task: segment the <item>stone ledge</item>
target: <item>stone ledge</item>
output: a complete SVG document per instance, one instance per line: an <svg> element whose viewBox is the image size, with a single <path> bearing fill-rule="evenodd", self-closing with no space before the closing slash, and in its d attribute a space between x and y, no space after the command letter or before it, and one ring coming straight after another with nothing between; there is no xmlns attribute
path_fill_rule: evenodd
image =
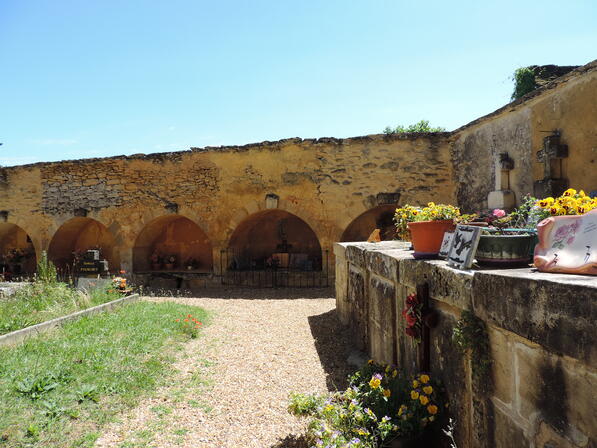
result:
<svg viewBox="0 0 597 448"><path fill-rule="evenodd" d="M0 346L7 346L19 344L29 337L33 337L41 333L46 332L54 328L62 325L70 321L76 320L84 316L90 315L105 311L121 305L139 300L139 294L134 294L119 299L63 316L12 332L4 335L0 336Z"/></svg>
<svg viewBox="0 0 597 448"><path fill-rule="evenodd" d="M402 242L382 242L378 243L341 243L349 264L413 289L417 283L428 282L430 295L434 299L461 309L473 308L480 317L492 325L514 333L528 340L541 345L551 352L576 358L590 365L597 365L597 334L594 330L597 312L597 276L540 273L531 268L492 270L473 270L463 271L449 267L444 260L415 260Z"/></svg>

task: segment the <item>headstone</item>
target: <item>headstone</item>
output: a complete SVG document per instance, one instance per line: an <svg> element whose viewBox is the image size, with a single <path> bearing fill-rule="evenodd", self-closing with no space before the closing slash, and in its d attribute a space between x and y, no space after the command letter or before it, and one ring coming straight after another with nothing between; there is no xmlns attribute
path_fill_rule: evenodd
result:
<svg viewBox="0 0 597 448"><path fill-rule="evenodd" d="M534 182L534 196L538 198L553 197L561 195L568 187L567 179L562 177L561 163L561 159L568 157L568 146L560 143L560 131L555 131L552 135L545 137L543 141L543 148L537 152L537 161L543 163L544 174L543 179ZM559 173L554 173L553 164L554 161L560 163Z"/></svg>
<svg viewBox="0 0 597 448"><path fill-rule="evenodd" d="M458 225L454 233L454 234L448 255L448 263L449 265L459 269L469 269L472 265L474 257L480 238L482 229L478 227Z"/></svg>
<svg viewBox="0 0 597 448"><path fill-rule="evenodd" d="M489 193L487 200L488 204L488 208L493 209L497 208L502 209L513 209L516 205L516 200L515 193L510 188L510 172L514 167L514 161L510 158L508 153L500 153L495 164L495 190Z"/></svg>
<svg viewBox="0 0 597 448"><path fill-rule="evenodd" d="M539 244L535 247L534 258L534 263L538 270L545 272L551 272L581 274L597 275L597 208L584 215L559 216L547 218L538 224L538 230Z"/></svg>

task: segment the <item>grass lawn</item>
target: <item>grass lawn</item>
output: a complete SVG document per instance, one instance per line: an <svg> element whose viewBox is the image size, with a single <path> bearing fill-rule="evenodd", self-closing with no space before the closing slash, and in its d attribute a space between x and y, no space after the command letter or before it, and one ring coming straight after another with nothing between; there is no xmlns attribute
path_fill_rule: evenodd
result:
<svg viewBox="0 0 597 448"><path fill-rule="evenodd" d="M99 435L102 425L114 419L116 414L137 404L175 373L171 366L177 352L191 336L174 320L190 314L204 323L207 316L205 311L197 307L171 303L138 302L124 306L116 311L82 318L50 333L30 339L22 345L11 348L0 348L0 447L91 447Z"/></svg>
<svg viewBox="0 0 597 448"><path fill-rule="evenodd" d="M0 300L0 335L4 334L87 308L118 299L122 296L116 291L109 292L106 288L97 288L88 293L78 291L64 283L55 282L47 283L40 281L36 281L20 289L11 298Z"/></svg>

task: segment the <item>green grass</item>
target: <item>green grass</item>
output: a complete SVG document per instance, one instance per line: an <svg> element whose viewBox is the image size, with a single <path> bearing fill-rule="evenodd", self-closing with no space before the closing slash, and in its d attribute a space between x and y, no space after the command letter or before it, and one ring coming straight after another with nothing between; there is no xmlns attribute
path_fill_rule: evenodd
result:
<svg viewBox="0 0 597 448"><path fill-rule="evenodd" d="M55 282L51 283L36 281L20 289L11 298L0 301L0 335L20 329L80 310L118 299L122 296L116 291L110 292L106 289L100 288L95 289L88 293L78 291L64 283Z"/></svg>
<svg viewBox="0 0 597 448"><path fill-rule="evenodd" d="M91 447L100 434L102 425L113 420L118 413L137 404L168 379L174 372L171 366L178 348L189 339L174 320L189 313L205 322L207 313L200 308L172 303L140 302L124 306L115 312L84 317L50 333L28 340L22 345L12 348L0 348L0 447ZM171 409L155 407L155 414L167 414Z"/></svg>

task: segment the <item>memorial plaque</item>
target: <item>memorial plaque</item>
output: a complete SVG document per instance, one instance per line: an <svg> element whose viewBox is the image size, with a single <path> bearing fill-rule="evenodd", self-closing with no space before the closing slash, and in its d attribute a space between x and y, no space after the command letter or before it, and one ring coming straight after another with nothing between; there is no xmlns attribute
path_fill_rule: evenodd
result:
<svg viewBox="0 0 597 448"><path fill-rule="evenodd" d="M444 235L440 249L439 253L438 254L440 258L445 259L447 258L452 241L454 234L454 232L445 232Z"/></svg>
<svg viewBox="0 0 597 448"><path fill-rule="evenodd" d="M539 244L535 247L534 258L534 263L538 270L545 272L552 272L597 275L597 209L583 215L559 216L547 218L538 224L538 230Z"/></svg>
<svg viewBox="0 0 597 448"><path fill-rule="evenodd" d="M469 269L472 265L481 234L482 229L475 226L466 226L458 225L452 239L452 241L448 255L448 264L459 269Z"/></svg>

